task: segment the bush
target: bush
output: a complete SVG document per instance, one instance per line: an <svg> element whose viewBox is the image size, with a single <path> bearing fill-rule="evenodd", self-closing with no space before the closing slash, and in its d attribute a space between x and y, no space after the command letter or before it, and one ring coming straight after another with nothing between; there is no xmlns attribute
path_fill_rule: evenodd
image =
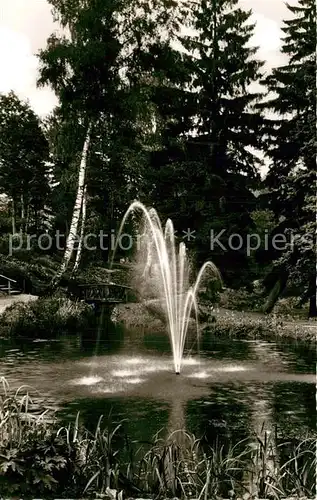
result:
<svg viewBox="0 0 317 500"><path fill-rule="evenodd" d="M6 309L0 317L0 327L9 336L13 336L33 338L38 337L54 337L59 334L70 334L82 329L89 327L94 319L94 314L92 308L83 302L75 302L65 298L59 297L54 297L50 298L40 298L34 301L26 303L17 302Z"/></svg>
<svg viewBox="0 0 317 500"><path fill-rule="evenodd" d="M226 288L220 295L219 306L229 310L261 312L266 299L263 288L262 289L258 282L254 282L254 288L252 292L244 288L237 290ZM303 307L299 306L300 301L299 297L292 296L290 297L284 297L279 299L273 309L274 313L281 316L292 318L308 317L308 303Z"/></svg>
<svg viewBox="0 0 317 500"><path fill-rule="evenodd" d="M299 297L286 297L280 299L275 305L273 310L274 314L285 317L308 317L309 313L309 307L307 302L304 307L299 306L299 301L300 303Z"/></svg>
<svg viewBox="0 0 317 500"><path fill-rule="evenodd" d="M28 393L22 393L21 389L17 390L15 394L11 394L6 380L2 379L3 390L0 396L0 474L1 494L12 495L26 495L32 499L34 494L52 494L65 489L71 470L75 466L74 455L66 440L58 435L55 416L46 409L39 414L37 403L33 403L33 393L31 399Z"/></svg>
<svg viewBox="0 0 317 500"><path fill-rule="evenodd" d="M236 290L227 288L221 293L219 302L219 306L228 309L236 310L241 311L260 311L263 304L263 299L261 293L258 291L251 292L243 288Z"/></svg>
<svg viewBox="0 0 317 500"><path fill-rule="evenodd" d="M216 336L223 337L231 337L244 339L262 337L267 329L266 322L264 321L257 320L244 317L240 318L233 314L227 313L220 317L217 317L216 321L213 322L208 325L208 330Z"/></svg>
<svg viewBox="0 0 317 500"><path fill-rule="evenodd" d="M129 284L130 280L130 270L127 268L123 268L114 267L111 270L105 267L91 266L80 270L76 275L76 283L79 284L104 284L108 282L114 282L121 285L125 285Z"/></svg>
<svg viewBox="0 0 317 500"><path fill-rule="evenodd" d="M25 252L24 258L21 254L19 259L13 257L5 256L0 254L0 262L1 274L17 281L19 287L27 293L38 294L45 290L46 286L50 282L56 271L56 263L47 258L43 260L32 257L29 253Z"/></svg>

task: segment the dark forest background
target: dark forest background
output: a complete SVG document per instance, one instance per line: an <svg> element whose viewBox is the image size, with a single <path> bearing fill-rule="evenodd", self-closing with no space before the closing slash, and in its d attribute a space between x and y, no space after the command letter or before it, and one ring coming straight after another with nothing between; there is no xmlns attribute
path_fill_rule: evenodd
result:
<svg viewBox="0 0 317 500"><path fill-rule="evenodd" d="M0 214L2 263L7 259L9 235L18 232L23 235L68 233L78 186L78 171L87 129L91 126L85 188L87 208L85 233L111 232L118 229L122 217L131 202L136 199L156 208L163 220L171 217L181 240L188 228L195 232L195 238L185 242L197 267L209 258L218 266L227 287L252 289L255 280L259 281L264 291L266 312L271 310L279 296L287 290L303 303L310 301L310 315L316 315L316 257L315 253L316 165L315 109L316 103L315 64L316 12L313 0L299 0L297 7L288 6L288 16L283 25L282 52L288 56L288 64L266 74L251 41L254 31L250 12L242 10L236 0L209 0L177 2L173 0L77 0L49 0L58 26L66 35L51 34L45 49L38 54L41 65L38 84L50 86L59 98L59 106L42 122L26 102L22 102L13 92L0 96L0 191L4 195ZM210 230L216 234L224 229L222 243L226 248L231 234L239 233L245 242L240 250L223 250L220 246L210 249ZM80 269L109 265L109 253L105 250L90 252L84 249ZM258 233L262 241L260 248L248 255L246 247L247 235ZM273 237L283 233L293 244L274 249ZM58 261L63 257L54 246L44 253L45 258ZM38 263L44 256L35 246L29 252ZM270 166L264 179L259 175L265 162ZM26 259L26 252L14 258Z"/></svg>

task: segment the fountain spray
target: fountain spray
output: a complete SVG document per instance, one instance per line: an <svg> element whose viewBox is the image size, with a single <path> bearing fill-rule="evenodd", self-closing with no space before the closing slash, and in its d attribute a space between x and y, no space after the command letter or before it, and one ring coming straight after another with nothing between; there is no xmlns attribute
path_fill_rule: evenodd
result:
<svg viewBox="0 0 317 500"><path fill-rule="evenodd" d="M135 201L130 205L123 218L119 230L115 250L127 219L131 213L140 211L143 216L144 231L143 235L147 255L144 273L144 278L153 265L156 270L155 278L158 289L157 298L163 300L168 326L168 330L173 356L175 374L180 375L182 361L189 322L192 310L195 311L197 335L199 340L197 293L203 277L207 270L211 270L214 276L221 280L220 273L214 264L209 261L202 266L193 285L189 285L189 262L184 241L177 246L175 239L175 233L172 221L168 219L164 228L155 209L147 209L142 203ZM138 251L143 251L141 247Z"/></svg>

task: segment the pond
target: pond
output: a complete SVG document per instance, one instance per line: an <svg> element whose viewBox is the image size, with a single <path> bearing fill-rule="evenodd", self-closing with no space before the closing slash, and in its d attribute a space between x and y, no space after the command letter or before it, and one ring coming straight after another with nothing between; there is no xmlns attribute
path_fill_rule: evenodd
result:
<svg viewBox="0 0 317 500"><path fill-rule="evenodd" d="M78 412L86 426L92 430L96 424L100 415L111 416L112 424L122 422L122 429L133 440L147 441L163 428L173 431L182 427L199 436L206 436L209 442L237 442L260 430L264 422L267 429L276 429L281 439L298 438L314 431L316 418L315 391L315 353L313 349L299 343L220 339L205 333L201 338L199 355L189 339L181 374L175 376L168 339L165 335L126 331L113 325L106 324L99 330L97 339L95 330L50 340L39 339L31 340L0 339L0 376L5 376L14 389L26 383L37 391L36 399L41 407L44 403L57 409L63 421L73 420Z"/></svg>

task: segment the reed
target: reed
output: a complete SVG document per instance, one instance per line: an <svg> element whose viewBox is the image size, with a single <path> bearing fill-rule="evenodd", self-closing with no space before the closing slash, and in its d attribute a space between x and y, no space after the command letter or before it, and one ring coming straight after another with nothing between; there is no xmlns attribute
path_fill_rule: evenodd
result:
<svg viewBox="0 0 317 500"><path fill-rule="evenodd" d="M0 400L0 476L1 494L9 496L45 495L47 499L65 496L69 498L93 498L104 495L123 498L130 497L176 497L184 499L194 498L201 500L240 497L247 494L272 500L292 497L316 498L316 438L312 436L298 442L294 440L278 443L277 436L267 432L226 448L219 442L212 446L205 440L197 438L184 430L175 431L169 435L163 430L154 437L152 443L140 443L129 440L123 431L122 423L114 426L101 416L93 433L89 431L81 424L79 413L69 426L61 426L55 411L48 408L41 411L38 402L39 395L24 385L15 391L11 390L6 380L2 378Z"/></svg>

